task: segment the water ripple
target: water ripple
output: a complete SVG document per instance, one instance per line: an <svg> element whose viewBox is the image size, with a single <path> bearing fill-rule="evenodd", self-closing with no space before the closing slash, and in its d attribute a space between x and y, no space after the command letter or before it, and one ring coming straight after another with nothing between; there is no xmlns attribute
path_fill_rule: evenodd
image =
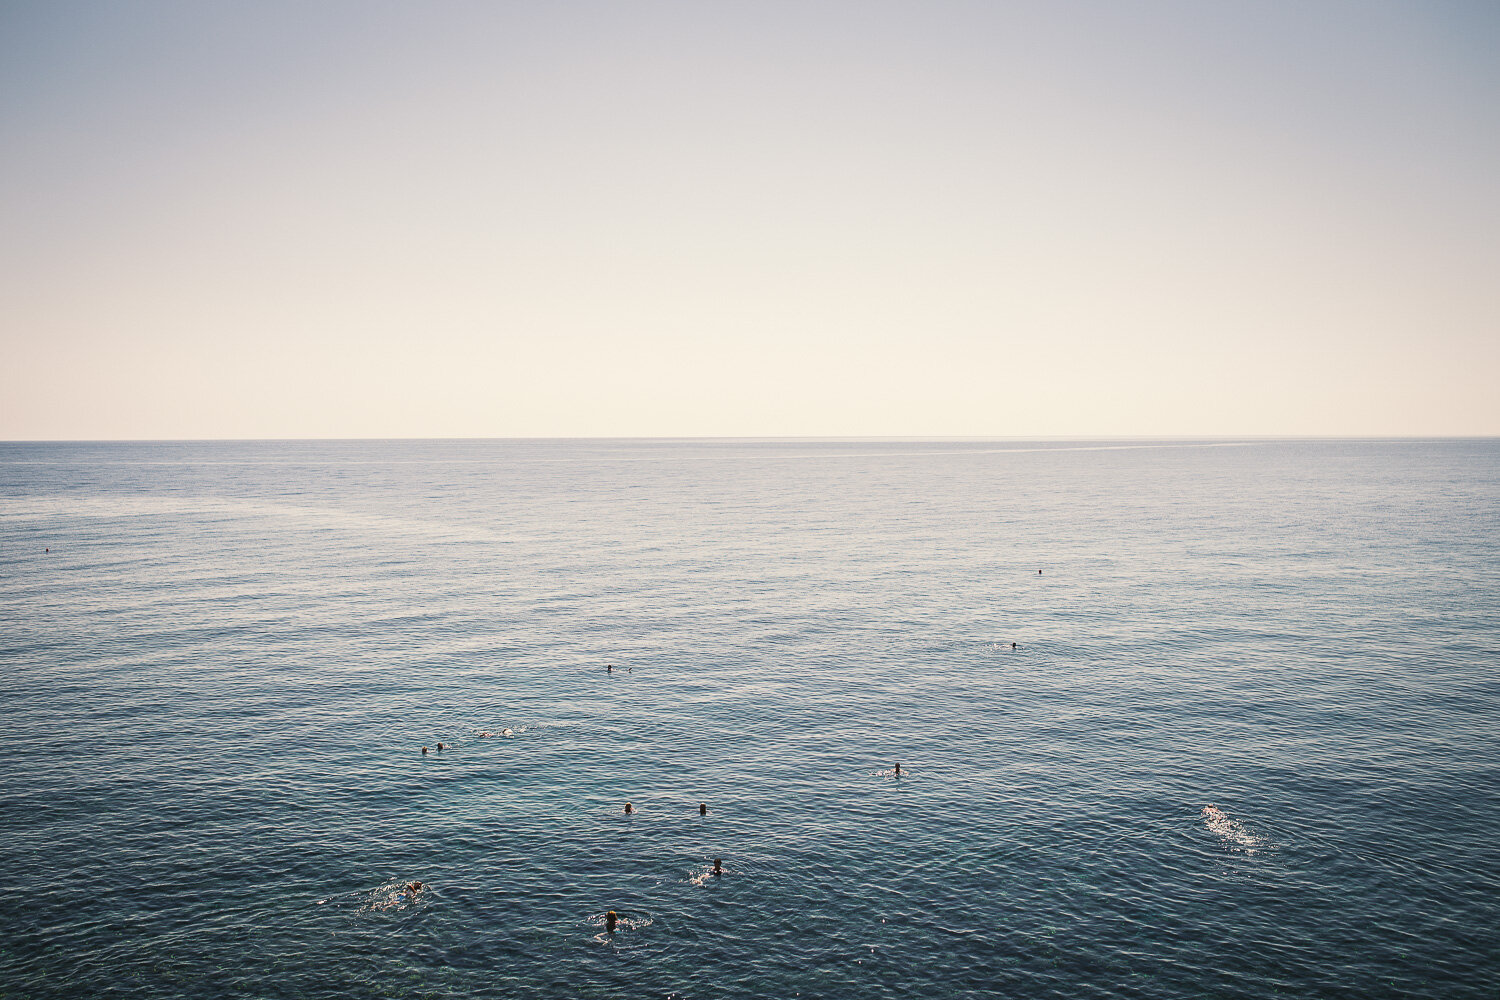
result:
<svg viewBox="0 0 1500 1000"><path fill-rule="evenodd" d="M1500 718L1500 447L1471 442L1260 442L1239 448L914 442L466 442L0 445L1 858L14 890L0 940L0 992L29 997L906 997L1491 996L1500 977Z"/></svg>

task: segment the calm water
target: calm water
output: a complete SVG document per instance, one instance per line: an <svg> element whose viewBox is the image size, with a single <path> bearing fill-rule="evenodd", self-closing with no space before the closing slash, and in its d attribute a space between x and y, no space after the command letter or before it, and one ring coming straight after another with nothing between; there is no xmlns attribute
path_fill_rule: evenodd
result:
<svg viewBox="0 0 1500 1000"><path fill-rule="evenodd" d="M10 888L0 912L0 997L225 997L1495 997L1500 991L1500 441L1256 442L1224 446L894 442L529 442L0 444L0 867Z"/></svg>

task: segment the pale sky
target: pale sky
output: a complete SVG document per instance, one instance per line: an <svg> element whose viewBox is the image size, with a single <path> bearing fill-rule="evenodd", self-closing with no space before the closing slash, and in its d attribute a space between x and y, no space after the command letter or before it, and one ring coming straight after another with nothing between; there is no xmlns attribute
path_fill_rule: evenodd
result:
<svg viewBox="0 0 1500 1000"><path fill-rule="evenodd" d="M1500 4L1437 2L1042 2L454 3L0 1L0 439L610 436L1156 436L1500 434Z"/></svg>

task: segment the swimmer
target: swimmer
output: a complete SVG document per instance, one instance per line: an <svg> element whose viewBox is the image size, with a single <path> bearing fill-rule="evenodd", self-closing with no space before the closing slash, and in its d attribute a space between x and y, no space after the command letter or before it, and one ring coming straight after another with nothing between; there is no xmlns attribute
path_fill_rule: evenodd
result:
<svg viewBox="0 0 1500 1000"><path fill-rule="evenodd" d="M714 861L714 866L712 872L713 876L720 876L723 874L721 866L721 860L717 858Z"/></svg>
<svg viewBox="0 0 1500 1000"><path fill-rule="evenodd" d="M611 665L607 665L607 672L611 673L613 672L613 668L612 663Z"/></svg>
<svg viewBox="0 0 1500 1000"><path fill-rule="evenodd" d="M634 808L631 802L627 802L624 807L624 811L626 815L630 815L634 813Z"/></svg>
<svg viewBox="0 0 1500 1000"><path fill-rule="evenodd" d="M1038 571L1038 575L1042 575L1042 571L1040 568Z"/></svg>
<svg viewBox="0 0 1500 1000"><path fill-rule="evenodd" d="M422 755L428 755L429 751L427 747L423 746L421 750Z"/></svg>
<svg viewBox="0 0 1500 1000"><path fill-rule="evenodd" d="M436 747L439 752L443 751L446 748L442 742L438 742Z"/></svg>
<svg viewBox="0 0 1500 1000"><path fill-rule="evenodd" d="M611 910L605 914L605 920L606 930L612 934L615 930L618 918L615 911Z"/></svg>
<svg viewBox="0 0 1500 1000"><path fill-rule="evenodd" d="M707 811L706 803L700 803L699 810L700 816L706 816L708 809Z"/></svg>
<svg viewBox="0 0 1500 1000"><path fill-rule="evenodd" d="M1015 651L1017 648L1017 643L1013 642L1012 641L1011 646L1012 651Z"/></svg>
<svg viewBox="0 0 1500 1000"><path fill-rule="evenodd" d="M901 766L899 762L895 764L894 771L894 776L899 777L902 775Z"/></svg>
<svg viewBox="0 0 1500 1000"><path fill-rule="evenodd" d="M409 896L414 896L424 888L423 883L419 881L414 881L407 884L405 892Z"/></svg>

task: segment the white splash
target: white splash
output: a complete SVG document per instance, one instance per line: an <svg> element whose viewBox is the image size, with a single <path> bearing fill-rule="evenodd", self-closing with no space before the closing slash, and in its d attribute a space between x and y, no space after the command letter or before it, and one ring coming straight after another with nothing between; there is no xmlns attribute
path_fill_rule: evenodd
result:
<svg viewBox="0 0 1500 1000"><path fill-rule="evenodd" d="M1250 831L1244 823L1233 819L1215 804L1208 804L1201 811L1206 827L1225 844L1242 849L1246 854L1252 854L1267 845L1266 839Z"/></svg>
<svg viewBox="0 0 1500 1000"><path fill-rule="evenodd" d="M712 880L716 874L711 865L703 871L694 873L688 877L687 882L695 886L701 886ZM728 869L721 869L720 875L727 873Z"/></svg>
<svg viewBox="0 0 1500 1000"><path fill-rule="evenodd" d="M382 885L369 893L367 909L371 911L403 910L415 907L425 898L428 888L423 882L397 879Z"/></svg>

